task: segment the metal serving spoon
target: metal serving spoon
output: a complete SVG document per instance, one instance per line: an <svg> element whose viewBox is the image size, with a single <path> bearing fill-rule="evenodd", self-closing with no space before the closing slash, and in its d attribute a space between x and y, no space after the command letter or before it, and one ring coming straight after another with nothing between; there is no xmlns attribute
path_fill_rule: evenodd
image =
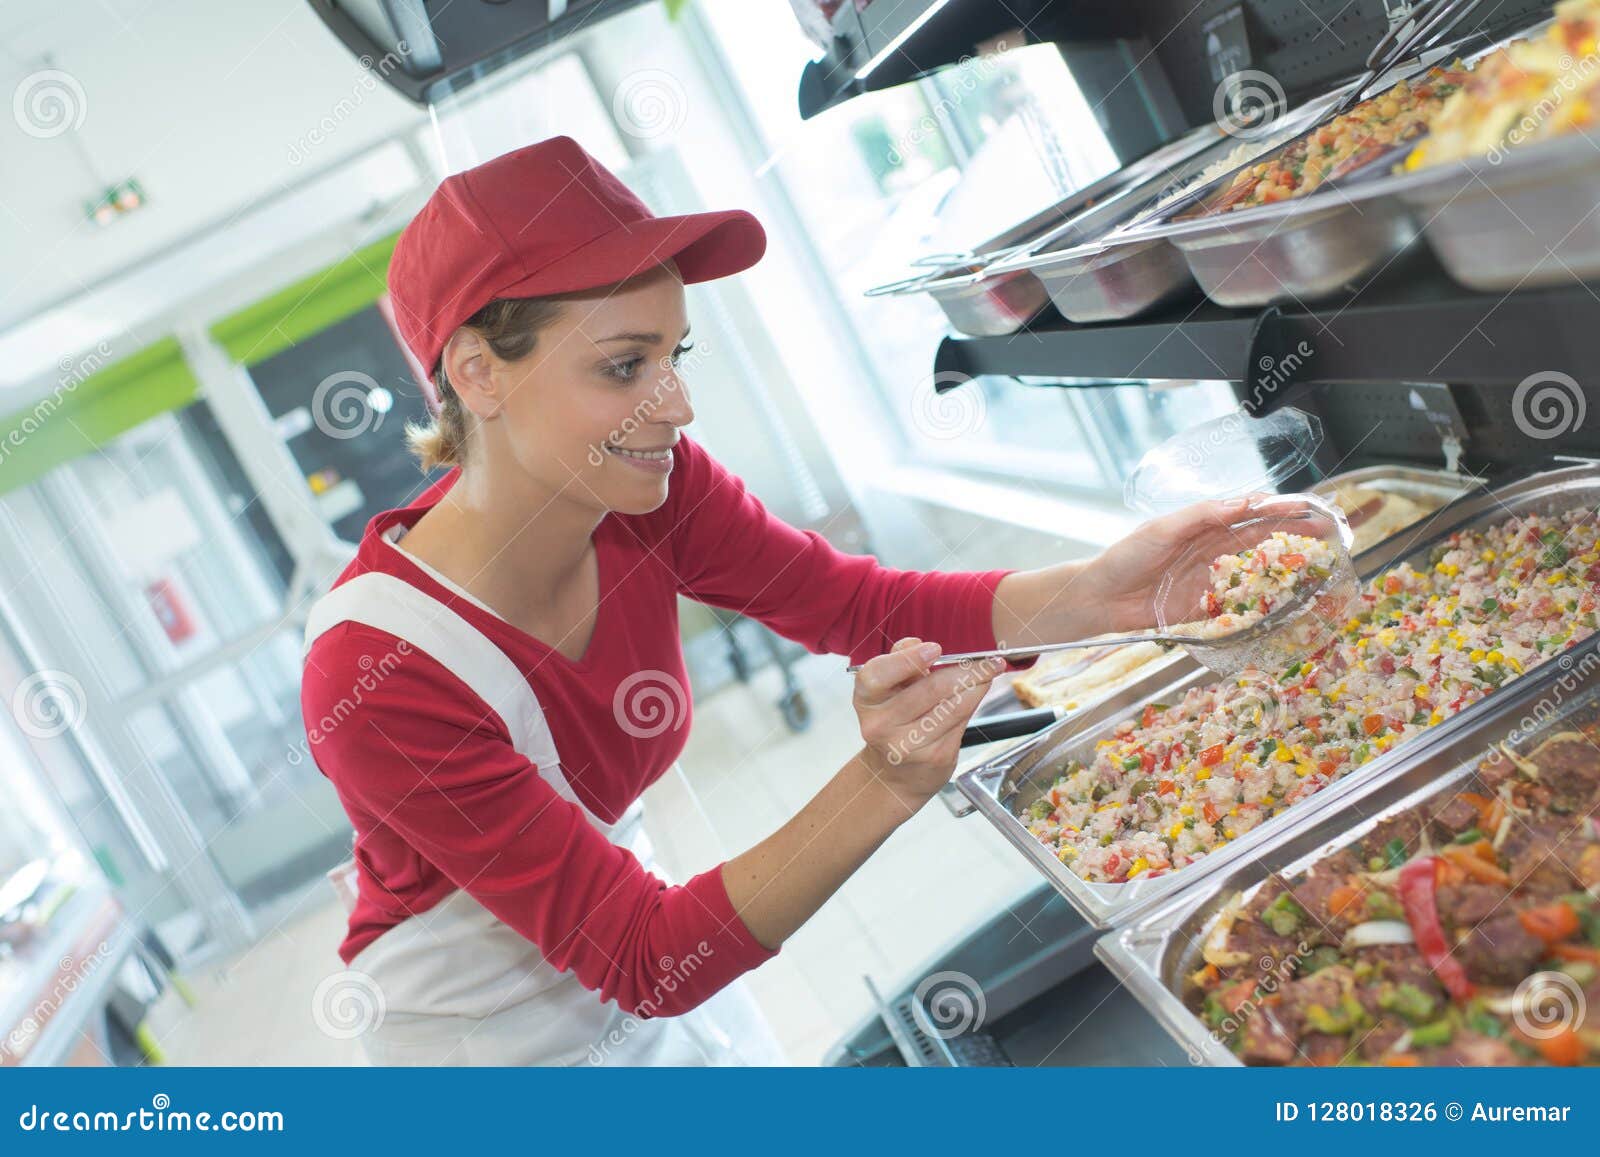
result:
<svg viewBox="0 0 1600 1157"><path fill-rule="evenodd" d="M1023 659L1060 651L1101 647L1111 647L1140 642L1153 642L1165 647L1215 644L1220 640L1163 632L1141 632L1130 634L1101 635L1074 641L973 652L941 655L929 664L930 670L990 658ZM859 671L864 664L855 664L847 667L847 672Z"/></svg>

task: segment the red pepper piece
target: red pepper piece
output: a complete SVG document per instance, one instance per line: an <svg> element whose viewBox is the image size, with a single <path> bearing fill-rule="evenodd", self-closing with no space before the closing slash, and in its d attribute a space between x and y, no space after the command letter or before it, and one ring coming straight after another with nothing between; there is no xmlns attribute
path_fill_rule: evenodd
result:
<svg viewBox="0 0 1600 1157"><path fill-rule="evenodd" d="M1413 858L1401 868L1398 886L1399 898L1416 940L1418 949L1453 999L1459 1002L1469 999L1473 993L1473 986L1460 962L1451 956L1437 908L1436 891L1436 856Z"/></svg>

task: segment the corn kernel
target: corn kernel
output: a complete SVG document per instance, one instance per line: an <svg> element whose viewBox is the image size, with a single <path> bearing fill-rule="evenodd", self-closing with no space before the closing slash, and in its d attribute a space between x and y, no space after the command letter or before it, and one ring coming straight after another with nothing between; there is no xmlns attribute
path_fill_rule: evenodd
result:
<svg viewBox="0 0 1600 1157"><path fill-rule="evenodd" d="M1481 662L1486 658L1486 653L1480 649L1474 649L1469 654L1468 659L1475 663Z"/></svg>
<svg viewBox="0 0 1600 1157"><path fill-rule="evenodd" d="M1183 816L1192 816L1194 811L1193 805L1186 803L1179 806L1179 814Z"/></svg>
<svg viewBox="0 0 1600 1157"><path fill-rule="evenodd" d="M1150 866L1147 858L1143 857L1138 857L1130 867L1128 873L1128 878L1131 879L1147 870Z"/></svg>
<svg viewBox="0 0 1600 1157"><path fill-rule="evenodd" d="M1485 549L1480 556L1483 562L1493 562L1497 557L1496 551L1490 549Z"/></svg>
<svg viewBox="0 0 1600 1157"><path fill-rule="evenodd" d="M1513 657L1507 657L1505 660L1505 665L1510 667L1513 671L1519 674L1523 674L1523 668L1519 661Z"/></svg>
<svg viewBox="0 0 1600 1157"><path fill-rule="evenodd" d="M1195 778L1197 782L1202 782L1210 779L1212 775L1211 769L1202 766L1195 774Z"/></svg>
<svg viewBox="0 0 1600 1157"><path fill-rule="evenodd" d="M1236 834L1233 828L1226 828L1223 833L1224 837L1229 840L1234 839Z"/></svg>
<svg viewBox="0 0 1600 1157"><path fill-rule="evenodd" d="M1175 840L1178 839L1183 830L1183 825L1180 821L1174 823L1167 831L1168 838Z"/></svg>
<svg viewBox="0 0 1600 1157"><path fill-rule="evenodd" d="M1435 726L1443 720L1444 716L1442 712L1437 709L1431 712L1428 722L1430 726Z"/></svg>

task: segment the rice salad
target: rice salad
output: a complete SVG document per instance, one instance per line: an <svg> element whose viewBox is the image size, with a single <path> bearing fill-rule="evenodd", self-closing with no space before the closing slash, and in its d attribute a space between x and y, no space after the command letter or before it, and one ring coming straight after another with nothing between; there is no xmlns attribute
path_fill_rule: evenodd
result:
<svg viewBox="0 0 1600 1157"><path fill-rule="evenodd" d="M1292 606L1315 593L1332 574L1337 561L1332 546L1319 538L1276 531L1254 547L1221 556L1210 564L1210 589L1205 596L1206 619L1183 626L1182 630L1207 638L1222 637L1246 629L1286 606Z"/></svg>
<svg viewBox="0 0 1600 1157"><path fill-rule="evenodd" d="M1116 883L1173 872L1226 844L1398 744L1442 721L1595 631L1600 579L1600 527L1594 511L1581 508L1555 515L1526 514L1480 530L1458 531L1434 549L1425 571L1404 562L1367 582L1337 636L1309 658L1272 671L1248 670L1238 677L1190 687L1174 704L1151 703L1097 744L1091 763L1071 759L1053 785L1022 816L1029 830L1079 876L1091 882Z"/></svg>

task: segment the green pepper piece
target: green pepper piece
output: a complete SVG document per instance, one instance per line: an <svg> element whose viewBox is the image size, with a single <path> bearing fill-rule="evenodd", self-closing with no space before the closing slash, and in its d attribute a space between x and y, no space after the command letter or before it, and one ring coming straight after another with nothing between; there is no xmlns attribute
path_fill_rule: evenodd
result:
<svg viewBox="0 0 1600 1157"><path fill-rule="evenodd" d="M1505 1025L1496 1017L1483 1009L1478 1009L1467 1016L1468 1026L1479 1034L1496 1038L1505 1036Z"/></svg>
<svg viewBox="0 0 1600 1157"><path fill-rule="evenodd" d="M1339 949L1329 946L1320 946L1306 956L1298 971L1300 975L1309 975L1323 969L1341 963L1342 955Z"/></svg>
<svg viewBox="0 0 1600 1157"><path fill-rule="evenodd" d="M1379 994L1379 1004L1384 1010L1394 1012L1412 1024L1422 1023L1432 1017L1438 1003L1433 996L1411 983L1401 983L1395 986L1386 986Z"/></svg>
<svg viewBox="0 0 1600 1157"><path fill-rule="evenodd" d="M1396 898L1383 891L1372 891L1367 894L1365 907L1367 918L1375 920L1404 920L1404 910ZM1378 870L1382 870L1387 862L1383 860L1378 860Z"/></svg>
<svg viewBox="0 0 1600 1157"><path fill-rule="evenodd" d="M1301 926L1307 915L1304 909L1297 903L1289 892L1282 892L1263 911L1260 916L1261 922L1279 936L1289 936L1294 934Z"/></svg>
<svg viewBox="0 0 1600 1157"><path fill-rule="evenodd" d="M1474 844L1486 838L1484 834L1480 829L1474 827L1464 831L1454 838L1453 843L1458 844L1467 845Z"/></svg>
<svg viewBox="0 0 1600 1157"><path fill-rule="evenodd" d="M1042 798L1030 804L1029 813L1035 820L1046 820L1053 813L1054 807L1047 798Z"/></svg>
<svg viewBox="0 0 1600 1157"><path fill-rule="evenodd" d="M1396 673L1407 676L1420 681L1422 677L1415 669L1408 665L1400 667Z"/></svg>
<svg viewBox="0 0 1600 1157"><path fill-rule="evenodd" d="M1403 841L1399 837L1389 840L1384 849L1385 858L1390 868L1400 868L1409 858Z"/></svg>
<svg viewBox="0 0 1600 1157"><path fill-rule="evenodd" d="M1447 1019L1416 1027L1412 1032L1412 1042L1421 1047L1447 1045L1453 1037L1453 1025Z"/></svg>
<svg viewBox="0 0 1600 1157"><path fill-rule="evenodd" d="M1142 766L1142 762L1139 756L1135 755L1126 757L1121 761L1122 770L1129 771L1137 770Z"/></svg>

